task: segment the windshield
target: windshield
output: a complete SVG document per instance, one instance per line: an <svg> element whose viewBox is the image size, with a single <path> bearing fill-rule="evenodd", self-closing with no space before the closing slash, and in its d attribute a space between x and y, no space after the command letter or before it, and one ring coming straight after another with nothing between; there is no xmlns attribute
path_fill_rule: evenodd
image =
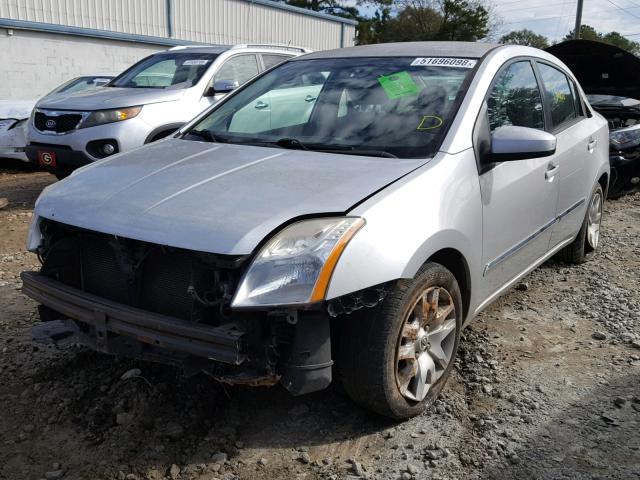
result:
<svg viewBox="0 0 640 480"><path fill-rule="evenodd" d="M114 77L110 76L85 76L81 77L78 77L64 83L51 91L48 95L60 93L71 93L94 89L98 87L106 85Z"/></svg>
<svg viewBox="0 0 640 480"><path fill-rule="evenodd" d="M602 95L595 94L591 95L586 95L590 103L595 106L604 106L627 107L635 107L640 105L640 101L635 99L621 96L607 95Z"/></svg>
<svg viewBox="0 0 640 480"><path fill-rule="evenodd" d="M446 66L434 66L413 57L399 58L366 58L299 60L286 63L267 73L231 97L190 129L183 138L244 144L263 145L365 155L411 158L422 158L434 154L454 114L454 105L458 96L462 94L464 81L472 70L459 63ZM476 62L468 61L465 65L472 66Z"/></svg>
<svg viewBox="0 0 640 480"><path fill-rule="evenodd" d="M209 53L177 52L175 53L153 55L144 59L121 74L110 83L107 87L134 88L146 88L179 89L191 87L198 82L218 55Z"/></svg>

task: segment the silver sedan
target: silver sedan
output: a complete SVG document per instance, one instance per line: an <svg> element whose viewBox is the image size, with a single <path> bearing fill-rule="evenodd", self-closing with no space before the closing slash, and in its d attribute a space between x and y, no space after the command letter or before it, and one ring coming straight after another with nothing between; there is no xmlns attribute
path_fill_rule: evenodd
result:
<svg viewBox="0 0 640 480"><path fill-rule="evenodd" d="M191 373L204 372L227 384L281 385L295 395L326 388L337 370L348 394L357 402L388 417L407 418L418 414L438 396L451 372L463 326L522 277L556 253L571 264L586 261L598 248L603 204L609 180L607 122L591 108L573 74L555 57L534 48L473 43L426 42L365 46L311 54L292 59L260 75L165 140L84 167L65 180L48 188L38 200L28 244L44 260L40 272L23 272L24 291L44 305L34 336L42 342L79 342L104 352L179 365Z"/></svg>

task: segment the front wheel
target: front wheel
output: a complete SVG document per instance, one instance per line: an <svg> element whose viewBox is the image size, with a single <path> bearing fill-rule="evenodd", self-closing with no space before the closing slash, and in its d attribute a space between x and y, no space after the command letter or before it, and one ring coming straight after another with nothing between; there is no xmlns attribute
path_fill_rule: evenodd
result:
<svg viewBox="0 0 640 480"><path fill-rule="evenodd" d="M433 402L442 389L452 370L457 351L462 323L462 304L459 286L453 274L443 266L435 263L426 263L413 280L400 280L379 306L372 310L361 311L351 318L347 318L342 333L340 359L343 386L352 399L363 406L393 419L406 419L419 414Z"/></svg>
<svg viewBox="0 0 640 480"><path fill-rule="evenodd" d="M589 259L594 254L600 243L600 231L604 200L604 193L600 184L597 184L592 193L587 207L587 211L580 230L575 240L561 251L561 256L563 260L570 263L579 264L583 263Z"/></svg>

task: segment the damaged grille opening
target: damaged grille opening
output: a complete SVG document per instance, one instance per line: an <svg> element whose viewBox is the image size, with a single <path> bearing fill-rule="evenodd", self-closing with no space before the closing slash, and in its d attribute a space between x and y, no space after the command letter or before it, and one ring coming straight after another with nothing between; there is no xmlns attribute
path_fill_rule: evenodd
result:
<svg viewBox="0 0 640 480"><path fill-rule="evenodd" d="M121 304L189 321L215 326L225 323L229 319L231 300L247 258L243 256L231 257L191 251L144 242L85 230L44 219L42 223L43 242L39 251L42 262L41 274L59 281L64 284Z"/></svg>

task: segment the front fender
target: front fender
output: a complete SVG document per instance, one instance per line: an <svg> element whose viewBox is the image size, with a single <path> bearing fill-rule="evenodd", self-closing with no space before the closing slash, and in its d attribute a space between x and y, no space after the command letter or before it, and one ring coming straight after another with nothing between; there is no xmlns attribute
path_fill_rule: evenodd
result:
<svg viewBox="0 0 640 480"><path fill-rule="evenodd" d="M482 208L477 169L472 149L453 155L440 153L427 164L401 180L388 187L353 210L348 214L362 216L367 223L354 237L345 249L334 271L327 294L327 300L379 284L403 278L412 278L423 264L441 249L453 249L461 253L469 269L469 280L471 284L477 281L480 272L482 244Z"/></svg>

